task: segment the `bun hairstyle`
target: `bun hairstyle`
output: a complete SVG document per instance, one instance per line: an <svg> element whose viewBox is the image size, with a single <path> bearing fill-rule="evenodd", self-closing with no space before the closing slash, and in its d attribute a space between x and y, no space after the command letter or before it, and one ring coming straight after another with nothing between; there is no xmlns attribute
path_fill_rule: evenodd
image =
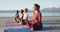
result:
<svg viewBox="0 0 60 32"><path fill-rule="evenodd" d="M34 4L39 10L40 6L41 5L36 4Z"/></svg>

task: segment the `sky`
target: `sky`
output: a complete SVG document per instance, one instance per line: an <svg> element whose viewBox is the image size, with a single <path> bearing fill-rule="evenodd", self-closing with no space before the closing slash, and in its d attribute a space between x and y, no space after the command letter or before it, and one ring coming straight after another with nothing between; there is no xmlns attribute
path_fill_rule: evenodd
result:
<svg viewBox="0 0 60 32"><path fill-rule="evenodd" d="M60 0L0 0L0 10L18 10L26 8L31 9L33 9L33 5L35 4L39 4L41 7L41 9L45 8L56 7L60 7Z"/></svg>

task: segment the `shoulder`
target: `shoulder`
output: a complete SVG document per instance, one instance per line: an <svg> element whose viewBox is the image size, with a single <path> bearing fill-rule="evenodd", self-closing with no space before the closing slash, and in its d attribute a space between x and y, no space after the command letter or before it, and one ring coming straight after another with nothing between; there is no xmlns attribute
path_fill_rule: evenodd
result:
<svg viewBox="0 0 60 32"><path fill-rule="evenodd" d="M38 15L41 13L37 12L35 13Z"/></svg>
<svg viewBox="0 0 60 32"><path fill-rule="evenodd" d="M41 16L41 13L39 12L36 14L39 16Z"/></svg>

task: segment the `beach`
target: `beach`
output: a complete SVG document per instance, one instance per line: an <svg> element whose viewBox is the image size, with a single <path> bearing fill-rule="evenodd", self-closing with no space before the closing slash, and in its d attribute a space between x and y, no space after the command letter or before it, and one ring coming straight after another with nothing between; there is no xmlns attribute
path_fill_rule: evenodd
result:
<svg viewBox="0 0 60 32"><path fill-rule="evenodd" d="M59 32L60 30L60 16L43 16L42 18L42 22L43 26L45 26L51 28L50 30L49 30L45 28L46 29L41 31L41 32ZM17 24L14 19L14 17L1 17L0 20L0 30L7 29L8 29L9 26L6 27L6 24ZM9 29L11 28L14 27L18 27L16 28L20 27L25 28L22 26L13 26L11 27L11 25ZM28 18L31 20L32 18L33 17ZM40 31L36 31L36 32L40 32ZM27 26L26 25L26 27L27 27Z"/></svg>
<svg viewBox="0 0 60 32"><path fill-rule="evenodd" d="M60 1L59 0L0 0L0 32L60 32ZM24 22L24 20L28 19L29 22L28 23L26 23L26 25L21 25L21 23L17 23L16 20L19 21L19 19ZM30 23L29 23L30 21L34 21L34 22L32 22L33 24L32 25L29 25ZM33 29L33 28L37 28L37 30L36 31L34 31L35 29ZM41 30L39 30L41 26L42 28ZM28 26L32 26L30 28ZM40 21L41 23L38 23ZM34 23L37 25L34 25ZM41 24L42 23L42 25ZM32 30L33 29L33 31ZM15 18L16 18L16 19ZM22 19L23 19L23 20ZM41 20L41 21L40 20ZM26 21L25 21L26 22ZM25 23L24 23L25 24ZM28 24L28 25L27 25ZM34 26L34 27L33 26ZM37 26L37 27L36 27ZM31 28L32 28L32 29Z"/></svg>

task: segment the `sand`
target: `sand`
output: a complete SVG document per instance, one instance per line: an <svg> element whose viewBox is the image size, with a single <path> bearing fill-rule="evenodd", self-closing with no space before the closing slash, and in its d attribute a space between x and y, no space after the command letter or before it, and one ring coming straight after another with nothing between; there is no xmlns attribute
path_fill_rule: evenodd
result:
<svg viewBox="0 0 60 32"><path fill-rule="evenodd" d="M44 17L46 16L42 17L42 20L43 26L47 26L52 27L50 26L55 27L59 27L60 29L60 16L53 16L49 17L51 16L47 17L49 16ZM10 22L15 23L17 22L15 22L13 17L9 17L1 18L0 16L0 32L2 31L2 30L7 28L7 29L9 28L5 26L6 24L6 22L12 21ZM58 30L49 30L39 31L35 31L38 32L59 32L60 30L56 29ZM31 16L30 19L32 19ZM22 28L24 27L22 26L21 26ZM19 25L19 27L20 27L20 26Z"/></svg>

